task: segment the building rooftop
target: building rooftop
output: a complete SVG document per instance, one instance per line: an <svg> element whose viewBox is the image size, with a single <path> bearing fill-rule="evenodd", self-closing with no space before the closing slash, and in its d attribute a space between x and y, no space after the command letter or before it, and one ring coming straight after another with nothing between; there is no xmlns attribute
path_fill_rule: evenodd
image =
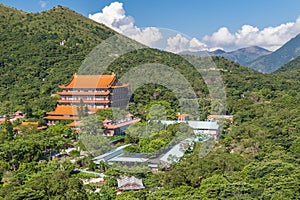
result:
<svg viewBox="0 0 300 200"><path fill-rule="evenodd" d="M72 127L80 127L81 125L80 121L74 121L70 123L65 126Z"/></svg>
<svg viewBox="0 0 300 200"><path fill-rule="evenodd" d="M61 105L57 105L54 111L48 112L45 114L50 115L73 115L77 116L78 114L77 107L75 106L69 106Z"/></svg>
<svg viewBox="0 0 300 200"><path fill-rule="evenodd" d="M188 125L195 129L206 129L210 130L212 129L216 130L220 127L219 126L217 122L205 121L187 121Z"/></svg>
<svg viewBox="0 0 300 200"><path fill-rule="evenodd" d="M148 161L150 159L144 158L138 158L132 157L118 156L119 157L115 157L107 161L112 162L129 162L140 163Z"/></svg>
<svg viewBox="0 0 300 200"><path fill-rule="evenodd" d="M173 161L176 162L184 155L185 151L182 147L182 146L181 142L180 144L177 144L173 147L160 158L159 161L163 162L164 163L171 164Z"/></svg>
<svg viewBox="0 0 300 200"><path fill-rule="evenodd" d="M108 88L112 86L116 81L116 76L113 72L111 75L78 75L75 73L72 78L72 79L68 84L59 86L61 88Z"/></svg>
<svg viewBox="0 0 300 200"><path fill-rule="evenodd" d="M185 121L169 120L160 120L160 122L166 125L169 125L179 123L187 123L191 128L196 129L200 129L213 130L217 130L219 127L218 123L214 121Z"/></svg>
<svg viewBox="0 0 300 200"><path fill-rule="evenodd" d="M79 117L75 116L47 116L45 117L44 118L44 119L51 120L79 120Z"/></svg>
<svg viewBox="0 0 300 200"><path fill-rule="evenodd" d="M233 115L210 115L206 117L208 118L206 119L212 119L217 120L222 119L229 120L233 122Z"/></svg>
<svg viewBox="0 0 300 200"><path fill-rule="evenodd" d="M119 121L115 123L109 124L108 123L112 121L105 121L104 119L103 123L104 127L108 129L113 129L129 125L140 121L142 119L136 118L135 119L125 120Z"/></svg>
<svg viewBox="0 0 300 200"><path fill-rule="evenodd" d="M46 126L39 126L39 123L37 122L22 122L20 126L16 127L15 126L15 130L19 131L20 129L20 127L29 127L30 129L35 128L37 128L39 130L43 130L49 128Z"/></svg>
<svg viewBox="0 0 300 200"><path fill-rule="evenodd" d="M139 179L133 176L129 177L125 177L120 179L117 179L118 185L118 189L121 190L138 190L143 189L145 188L142 182L142 179Z"/></svg>
<svg viewBox="0 0 300 200"><path fill-rule="evenodd" d="M93 158L94 161L97 165L100 161L104 160L108 160L117 156L121 155L123 153L123 149L126 148L126 147L131 145L132 144L127 144L116 148L111 151L101 155Z"/></svg>

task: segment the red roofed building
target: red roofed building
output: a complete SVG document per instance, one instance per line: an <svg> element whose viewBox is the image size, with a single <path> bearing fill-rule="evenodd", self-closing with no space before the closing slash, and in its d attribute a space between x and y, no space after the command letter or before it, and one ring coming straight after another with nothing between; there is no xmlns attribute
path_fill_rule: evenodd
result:
<svg viewBox="0 0 300 200"><path fill-rule="evenodd" d="M129 177L125 177L121 179L117 179L118 185L118 190L128 191L129 190L140 190L145 188L142 182L142 179L139 179L133 176Z"/></svg>
<svg viewBox="0 0 300 200"><path fill-rule="evenodd" d="M54 111L48 112L47 113L46 112L47 116L43 118L46 119L48 122L48 124L55 124L55 121L66 120L79 120L78 111L76 106L69 106L61 105L57 105L57 106Z"/></svg>
<svg viewBox="0 0 300 200"><path fill-rule="evenodd" d="M67 84L59 86L63 91L57 93L60 97L58 104L55 110L47 113L47 115L44 119L48 120L48 124L53 124L59 120L79 120L78 109L83 103L89 112L94 113L99 109L103 109L113 107L125 108L129 100L129 89L128 85L121 84L114 73L110 75L77 75L76 72L73 76L71 81Z"/></svg>

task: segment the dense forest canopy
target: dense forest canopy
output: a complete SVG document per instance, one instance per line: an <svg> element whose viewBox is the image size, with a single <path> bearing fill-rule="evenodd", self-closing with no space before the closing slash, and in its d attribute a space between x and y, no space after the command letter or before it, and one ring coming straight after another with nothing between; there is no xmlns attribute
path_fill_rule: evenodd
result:
<svg viewBox="0 0 300 200"><path fill-rule="evenodd" d="M110 167L104 163L96 167L90 157L80 158L73 164L67 159L48 159L52 151L60 151L65 148L65 144L77 137L73 132L63 124L52 126L45 130L30 128L24 129L20 135L14 135L13 130L19 123L2 123L0 129L0 197L6 199L161 199L299 199L300 177L300 125L299 58L292 61L275 73L265 75L220 57L211 57L222 77L226 92L226 113L234 115L234 124L226 123L215 148L206 156L202 158L199 153L203 147L201 143L197 143L193 152L185 155L179 163L173 166L173 170L152 174L149 169L141 167L126 170L126 175L134 175L143 179L146 190L126 192L116 196L116 178L124 174L124 168ZM42 13L26 13L0 5L0 47L1 51L0 58L0 97L1 101L0 114L9 114L20 109L25 112L32 109L34 118L41 119L46 111L52 110L56 103L56 98L50 95L58 91L58 85L68 82L73 73L77 71L85 57L95 46L116 33L104 26L91 21L65 7L58 7ZM115 72L121 76L133 67L145 63L158 63L167 65L179 71L192 85L202 109L203 118L212 111L212 100L201 76L184 57L154 49L147 48L128 53L120 57L109 66L108 72ZM142 124L147 120L147 109L157 103L168 108L166 112L171 119L178 110L178 101L172 92L167 88L153 84L149 84L142 87L133 94L129 109L139 115L143 119ZM108 177L104 185L84 185L80 178L87 178L83 175L72 173L75 168L84 168L105 173ZM153 143L145 139L143 142L153 146L157 144L164 146L165 139ZM166 132L159 132L152 138L161 139ZM147 152L146 145L137 145L136 149ZM73 151L70 155L74 158L78 157L79 152ZM96 187L101 187L100 192L92 193ZM173 132L175 127L169 127L167 131Z"/></svg>

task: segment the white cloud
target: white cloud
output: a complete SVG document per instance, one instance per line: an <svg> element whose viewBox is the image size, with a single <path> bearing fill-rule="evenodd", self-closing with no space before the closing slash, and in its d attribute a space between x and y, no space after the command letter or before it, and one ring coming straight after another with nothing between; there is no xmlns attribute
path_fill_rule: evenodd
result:
<svg viewBox="0 0 300 200"><path fill-rule="evenodd" d="M189 51L198 51L207 50L207 45L205 43L201 42L197 39L196 38L192 38L189 43Z"/></svg>
<svg viewBox="0 0 300 200"><path fill-rule="evenodd" d="M260 46L271 50L275 50L281 46L293 37L300 33L300 17L294 22L290 22L273 27L267 27L261 30L257 27L249 25L243 25L239 30L234 33L230 32L227 27L222 27L218 30L210 35L206 35L200 40L196 38L189 39L181 34L168 34L164 35L164 31L155 27L148 27L143 29L136 26L133 17L126 15L126 11L124 10L123 3L118 2L114 2L109 5L104 7L101 12L89 15L89 18L100 23L102 23L118 32L138 41L148 46L159 48L176 53L184 51L195 51L223 49L228 51L250 46ZM41 6L46 6L48 2L40 1ZM158 43L163 45L158 47Z"/></svg>
<svg viewBox="0 0 300 200"><path fill-rule="evenodd" d="M47 6L48 2L46 1L39 1L39 3L41 7L41 8L45 8Z"/></svg>
<svg viewBox="0 0 300 200"><path fill-rule="evenodd" d="M300 16L295 22L290 22L273 27L267 27L261 30L259 28L248 25L243 25L236 33L232 33L225 27L220 28L217 32L213 33L212 35L203 37L202 42L206 43L209 47L217 47L215 46L221 47L225 49L230 50L236 49L244 47L257 45L271 50L276 50L289 40L295 36L300 33Z"/></svg>
<svg viewBox="0 0 300 200"><path fill-rule="evenodd" d="M158 28L152 27L148 27L144 29L138 28L138 27L134 25L134 18L130 16L126 16L126 13L123 7L123 3L118 2L114 2L109 5L110 6L105 6L102 10L102 12L97 13L89 15L89 18L97 22L102 23L118 32L138 41L146 45L151 46L157 41L161 39L162 35Z"/></svg>
<svg viewBox="0 0 300 200"><path fill-rule="evenodd" d="M167 45L166 49L167 51L176 52L176 53L178 52L187 50L188 46L189 40L180 34L178 34L174 37L171 37L167 39Z"/></svg>
<svg viewBox="0 0 300 200"><path fill-rule="evenodd" d="M167 41L167 46L165 50L172 52L177 53L185 51L198 51L207 50L207 49L206 45L195 38L193 38L190 40L180 34L177 34L176 36L168 38Z"/></svg>

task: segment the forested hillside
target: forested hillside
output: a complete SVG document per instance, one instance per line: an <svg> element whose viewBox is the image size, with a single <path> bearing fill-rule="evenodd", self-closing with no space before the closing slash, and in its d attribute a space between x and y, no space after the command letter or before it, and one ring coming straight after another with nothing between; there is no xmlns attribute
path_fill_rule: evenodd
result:
<svg viewBox="0 0 300 200"><path fill-rule="evenodd" d="M275 71L275 73L286 72L287 72L298 69L300 68L299 65L300 67L300 56L298 56L298 57L294 59L278 69L278 70Z"/></svg>
<svg viewBox="0 0 300 200"><path fill-rule="evenodd" d="M20 109L24 111L26 105L32 108L36 115L40 115L45 110L52 109L56 101L49 96L56 91L58 85L67 82L73 73L77 71L82 61L90 50L103 40L114 34L113 31L74 12L66 8L60 6L45 12L39 13L29 13L21 12L0 4L0 21L1 25L0 34L0 47L1 51L0 58L0 71L1 75L0 84L0 97L1 101L0 114L10 114L15 111Z"/></svg>
<svg viewBox="0 0 300 200"><path fill-rule="evenodd" d="M85 57L91 50L103 40L115 34L113 31L78 14L66 8L60 6L45 12L35 14L22 12L9 8L5 6L1 6L1 46L0 68L2 76L1 80L0 97L2 101L0 108L0 114L10 114L18 110L27 111L29 106L33 111L33 115L38 118L41 118L45 112L53 109L56 101L55 97L50 96L58 91L58 85L68 82L73 73L77 72ZM128 69L142 63L159 63L171 66L184 75L191 83L198 95L207 93L205 86L195 71L192 66L179 56L173 54L152 49L140 50L135 56L134 53L128 55L125 61L123 57L119 59L111 66L110 71L114 71L119 77ZM159 99L172 99L175 104L174 97L168 93ZM184 70L187 68L191 70Z"/></svg>
<svg viewBox="0 0 300 200"><path fill-rule="evenodd" d="M220 57L211 57L214 62L224 81L226 93L226 113L234 115L234 124L227 123L215 147L204 159L198 154L202 144L198 142L192 153L186 154L178 164L172 166L173 170L153 173L148 170L128 170L125 174L129 176L133 175L143 179L145 190L125 192L117 196L116 178L124 175L124 171L103 164L98 167L87 157L72 164L68 159L49 159L50 152L65 149L65 144L75 137L68 127L62 125L52 126L46 130L24 129L22 134L14 136L12 134L14 124L5 123L0 126L0 198L9 199L151 199L284 199L299 199L300 177L300 119L299 112L300 108L299 73L297 59L285 66L281 72L266 75ZM35 116L41 118L44 112L53 108L56 101L49 96L58 90L58 85L68 82L73 73L77 71L83 60L92 48L105 39L115 34L113 31L63 7L58 7L46 12L34 14L22 12L0 5L1 24L0 63L1 80L0 96L2 103L0 107L0 114L7 114L15 110L32 108ZM158 63L167 65L178 71L189 81L203 106L201 111L206 115L211 111L211 99L200 75L184 57L152 49L142 49L125 54L111 64L108 71L112 71L121 76L134 67L146 63ZM160 86L150 84L142 87L133 94L130 110L140 115L145 123L147 107L158 101L168 105L171 113L175 113L178 108L178 102L172 91ZM92 192L96 186L84 185L78 175L70 173L76 168L85 168L99 172L105 172L108 176L105 184L100 184L100 192ZM200 60L204 58L191 57Z"/></svg>

